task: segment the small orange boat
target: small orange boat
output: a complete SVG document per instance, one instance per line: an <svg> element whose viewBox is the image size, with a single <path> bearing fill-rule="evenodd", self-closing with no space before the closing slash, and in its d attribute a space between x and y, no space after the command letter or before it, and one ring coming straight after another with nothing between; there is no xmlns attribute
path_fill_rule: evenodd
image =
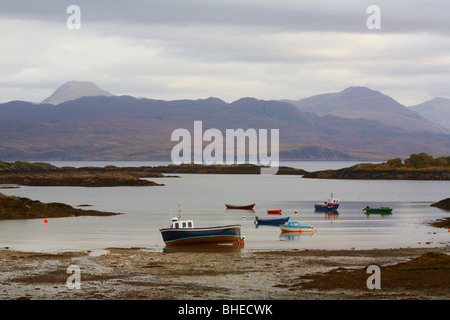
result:
<svg viewBox="0 0 450 320"><path fill-rule="evenodd" d="M283 209L270 209L272 210L268 210L268 214L281 214L282 210Z"/></svg>

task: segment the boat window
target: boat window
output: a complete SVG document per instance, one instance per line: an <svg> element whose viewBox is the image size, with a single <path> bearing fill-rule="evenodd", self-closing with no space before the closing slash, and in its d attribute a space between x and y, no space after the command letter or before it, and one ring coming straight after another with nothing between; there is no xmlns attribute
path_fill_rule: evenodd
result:
<svg viewBox="0 0 450 320"><path fill-rule="evenodd" d="M186 222L183 222L183 228L186 228Z"/></svg>
<svg viewBox="0 0 450 320"><path fill-rule="evenodd" d="M174 224L174 228L178 228L177 229L179 228L179 223L178 222Z"/></svg>
<svg viewBox="0 0 450 320"><path fill-rule="evenodd" d="M191 228L192 226L192 222L189 221L188 223L188 227Z"/></svg>

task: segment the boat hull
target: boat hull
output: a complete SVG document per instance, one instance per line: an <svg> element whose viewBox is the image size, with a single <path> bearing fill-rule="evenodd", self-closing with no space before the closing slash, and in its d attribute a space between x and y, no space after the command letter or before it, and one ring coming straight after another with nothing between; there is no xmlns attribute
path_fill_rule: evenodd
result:
<svg viewBox="0 0 450 320"><path fill-rule="evenodd" d="M254 209L252 208L256 205L254 204L242 206L238 205L234 205L226 204L226 208L229 209L238 209L249 210Z"/></svg>
<svg viewBox="0 0 450 320"><path fill-rule="evenodd" d="M337 210L339 206L339 204L329 204L325 205L319 204L315 204L315 210L321 210L325 211L332 210Z"/></svg>
<svg viewBox="0 0 450 320"><path fill-rule="evenodd" d="M240 225L233 225L229 226L225 226L205 228L187 228L173 229L175 228L160 229L161 234L166 245L167 246L202 244L232 244L241 245L242 243L241 230Z"/></svg>
<svg viewBox="0 0 450 320"><path fill-rule="evenodd" d="M316 230L316 228L312 226L296 226L280 225L280 228L282 232L302 232L300 233L307 232L315 232Z"/></svg>
<svg viewBox="0 0 450 320"><path fill-rule="evenodd" d="M277 214L281 215L281 211L283 210L280 209L277 209L273 210L268 210L268 214Z"/></svg>
<svg viewBox="0 0 450 320"><path fill-rule="evenodd" d="M255 221L255 223L260 224L273 224L277 225L278 224L283 224L289 221L289 217L284 217L286 218L268 219L263 219L257 218Z"/></svg>
<svg viewBox="0 0 450 320"><path fill-rule="evenodd" d="M363 209L363 211L365 214L392 214L392 208L370 208L368 209L367 208Z"/></svg>

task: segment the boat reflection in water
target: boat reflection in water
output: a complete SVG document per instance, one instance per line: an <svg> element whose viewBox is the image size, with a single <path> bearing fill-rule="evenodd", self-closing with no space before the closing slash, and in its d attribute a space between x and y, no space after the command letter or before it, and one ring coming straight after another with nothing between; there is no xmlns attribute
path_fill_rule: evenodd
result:
<svg viewBox="0 0 450 320"><path fill-rule="evenodd" d="M317 232L301 232L303 233L297 232L281 232L279 237L280 241L296 241L300 240L300 236L301 237L305 238L307 236L311 237Z"/></svg>
<svg viewBox="0 0 450 320"><path fill-rule="evenodd" d="M328 220L338 220L339 218L339 212L336 210L315 210L315 213L318 214L324 214L325 219Z"/></svg>

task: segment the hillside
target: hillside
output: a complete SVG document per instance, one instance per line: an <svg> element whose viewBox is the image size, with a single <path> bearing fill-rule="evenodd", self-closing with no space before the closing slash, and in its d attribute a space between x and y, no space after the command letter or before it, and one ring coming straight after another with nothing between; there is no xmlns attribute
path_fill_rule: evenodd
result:
<svg viewBox="0 0 450 320"><path fill-rule="evenodd" d="M303 111L288 102L259 100L254 98L243 98L229 104L217 98L169 101L148 99L139 99L128 96L90 96L64 102L57 105L49 104L37 104L21 101L16 101L0 104L0 160L115 160L170 159L171 150L178 142L171 141L171 135L174 130L180 128L188 129L193 136L194 121L202 120L203 130L217 127L224 135L227 129L279 129L280 139L280 158L295 159L347 160L352 159L383 159L395 157L405 157L414 153L424 152L437 156L444 156L450 154L450 136L428 132L413 132L399 127L368 119L356 119L326 114L322 115Z"/></svg>
<svg viewBox="0 0 450 320"><path fill-rule="evenodd" d="M410 108L404 106L392 98L377 91L364 87L351 87L337 93L327 93L314 96L296 101L288 101L303 111L312 112L318 115L333 115L346 118L356 119L361 118L371 120L375 120L387 125L396 127L413 132L446 133L450 132L448 129L422 116Z"/></svg>
<svg viewBox="0 0 450 320"><path fill-rule="evenodd" d="M409 107L409 109L414 111L429 119L430 119L450 129L450 99L437 97L435 98L420 104L413 106Z"/></svg>
<svg viewBox="0 0 450 320"><path fill-rule="evenodd" d="M316 145L317 146L301 146L297 148L293 149L280 151L279 156L280 160L344 160L362 160L358 157L352 156L329 147L320 146Z"/></svg>

